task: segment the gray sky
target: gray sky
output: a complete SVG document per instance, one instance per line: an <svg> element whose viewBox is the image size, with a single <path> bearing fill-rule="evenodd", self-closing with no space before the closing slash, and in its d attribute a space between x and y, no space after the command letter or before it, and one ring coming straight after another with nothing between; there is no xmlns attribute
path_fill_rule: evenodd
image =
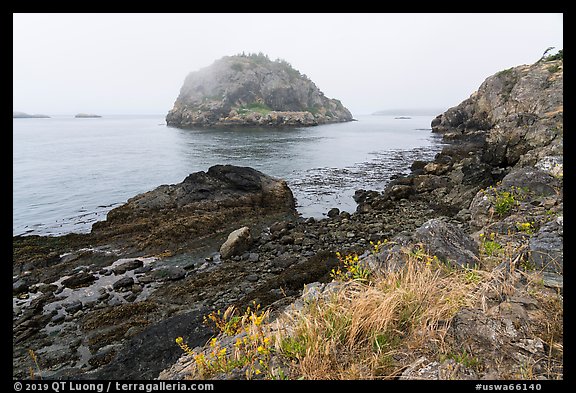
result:
<svg viewBox="0 0 576 393"><path fill-rule="evenodd" d="M487 77L503 69L537 61L547 47L563 48L563 15L559 13L477 13L459 14L377 13L293 14L289 13L207 14L137 14L86 13L82 14L25 14L13 14L13 111L54 115L87 112L101 114L165 114L171 109L186 75L190 72L208 66L221 57L241 53L265 53L273 60L281 57L312 80L327 97L339 99L355 115L368 114L378 110L397 108L448 108L458 104L476 90Z"/></svg>

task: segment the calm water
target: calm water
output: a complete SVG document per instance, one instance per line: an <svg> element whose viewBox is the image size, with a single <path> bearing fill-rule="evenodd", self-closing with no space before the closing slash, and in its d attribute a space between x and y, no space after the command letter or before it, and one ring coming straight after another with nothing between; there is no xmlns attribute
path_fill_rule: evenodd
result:
<svg viewBox="0 0 576 393"><path fill-rule="evenodd" d="M110 209L123 203L130 197L161 185L181 182L190 172L205 171L214 164L231 164L253 167L269 175L286 179L296 198L299 212L304 216L323 217L329 208L335 207L351 212L357 207L351 196L359 188L380 190L388 183L392 174L407 173L414 159L430 159L441 149L440 140L430 132L431 116L416 116L409 119L396 119L392 116L357 116L358 121L306 128L268 130L248 128L236 129L184 130L167 127L163 115L153 116L110 116L94 119L76 119L72 117L55 117L47 119L13 119L13 234L62 234L72 232L88 232L95 221L103 220Z"/></svg>

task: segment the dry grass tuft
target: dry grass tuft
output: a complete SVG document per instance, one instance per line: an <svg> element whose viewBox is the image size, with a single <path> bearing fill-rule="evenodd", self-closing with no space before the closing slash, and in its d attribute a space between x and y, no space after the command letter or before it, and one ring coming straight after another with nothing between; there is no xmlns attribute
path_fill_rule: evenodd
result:
<svg viewBox="0 0 576 393"><path fill-rule="evenodd" d="M287 312L279 321L275 341L276 351L292 360L292 374L305 379L387 379L396 377L409 358L415 358L417 353L433 351L437 354L442 351L443 339L452 316L462 307L472 305L478 298L480 285L486 278L483 273L472 269L454 270L438 263L427 264L407 252L403 254L406 260L402 269L374 274L369 282L355 280L344 282L338 292L317 299L306 304L302 310Z"/></svg>

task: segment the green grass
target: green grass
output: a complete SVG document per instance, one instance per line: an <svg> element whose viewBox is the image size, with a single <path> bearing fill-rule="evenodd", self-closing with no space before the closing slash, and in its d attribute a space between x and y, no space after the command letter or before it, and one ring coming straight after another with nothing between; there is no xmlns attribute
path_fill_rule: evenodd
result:
<svg viewBox="0 0 576 393"><path fill-rule="evenodd" d="M238 108L237 111L240 115L244 115L248 113L253 112L259 113L263 115L265 115L272 111L273 110L264 103L259 102L255 102L250 104L244 105Z"/></svg>

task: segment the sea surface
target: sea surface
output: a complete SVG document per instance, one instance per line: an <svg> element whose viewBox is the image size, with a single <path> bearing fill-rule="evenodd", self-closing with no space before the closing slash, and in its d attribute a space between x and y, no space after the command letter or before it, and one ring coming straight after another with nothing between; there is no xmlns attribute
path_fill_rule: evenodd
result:
<svg viewBox="0 0 576 393"><path fill-rule="evenodd" d="M323 218L332 206L351 213L357 208L352 196L357 189L382 190L393 175L410 173L409 167L414 160L431 160L442 147L440 137L431 133L430 123L434 116L415 116L399 119L394 116L356 116L357 121L311 127L276 129L248 128L227 128L183 130L166 126L164 115L117 115L80 119L68 115L42 119L13 119L13 234L59 235L72 232L87 233L94 222L104 220L108 211L140 193L151 190L160 185L180 183L190 173L206 170L214 164L231 164L252 167L272 176L285 179L296 197L298 211L304 217Z"/></svg>

